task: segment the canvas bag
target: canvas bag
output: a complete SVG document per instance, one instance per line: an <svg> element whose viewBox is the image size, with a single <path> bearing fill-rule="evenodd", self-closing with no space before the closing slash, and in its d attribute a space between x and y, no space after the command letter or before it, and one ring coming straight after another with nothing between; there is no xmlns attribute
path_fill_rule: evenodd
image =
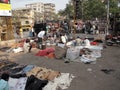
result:
<svg viewBox="0 0 120 90"><path fill-rule="evenodd" d="M66 49L64 48L62 48L58 46L56 46L55 49L55 57L56 59L60 59L64 57L66 54Z"/></svg>

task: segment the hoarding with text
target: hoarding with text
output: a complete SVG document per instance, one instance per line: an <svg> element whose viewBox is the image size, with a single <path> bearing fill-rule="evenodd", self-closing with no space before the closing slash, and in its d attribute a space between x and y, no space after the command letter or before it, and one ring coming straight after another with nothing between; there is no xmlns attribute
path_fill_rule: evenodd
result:
<svg viewBox="0 0 120 90"><path fill-rule="evenodd" d="M0 0L0 16L11 16L12 15L11 8L10 0Z"/></svg>

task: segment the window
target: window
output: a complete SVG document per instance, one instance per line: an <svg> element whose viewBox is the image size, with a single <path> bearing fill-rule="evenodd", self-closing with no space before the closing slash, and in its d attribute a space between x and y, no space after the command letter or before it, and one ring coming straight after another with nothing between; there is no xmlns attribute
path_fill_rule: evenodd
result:
<svg viewBox="0 0 120 90"><path fill-rule="evenodd" d="M36 8L32 8L35 10L36 10Z"/></svg>

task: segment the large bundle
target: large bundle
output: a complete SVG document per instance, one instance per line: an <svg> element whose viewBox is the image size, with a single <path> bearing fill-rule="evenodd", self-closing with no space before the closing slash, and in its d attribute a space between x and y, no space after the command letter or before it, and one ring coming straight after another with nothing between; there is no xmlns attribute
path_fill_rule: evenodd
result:
<svg viewBox="0 0 120 90"><path fill-rule="evenodd" d="M66 57L66 58L72 61L73 61L79 57L80 52L81 51L77 48L72 47L74 48L70 48L67 50Z"/></svg>
<svg viewBox="0 0 120 90"><path fill-rule="evenodd" d="M55 56L58 60L59 59L63 58L66 54L66 49L65 49L61 47L57 46L55 48Z"/></svg>

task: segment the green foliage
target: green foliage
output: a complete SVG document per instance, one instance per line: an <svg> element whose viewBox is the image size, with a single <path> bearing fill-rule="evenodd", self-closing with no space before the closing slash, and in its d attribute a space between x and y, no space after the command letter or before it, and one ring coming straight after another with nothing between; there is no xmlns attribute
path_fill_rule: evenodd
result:
<svg viewBox="0 0 120 90"><path fill-rule="evenodd" d="M65 16L67 16L69 19L72 15L73 17L74 12L73 7L74 6L70 4L66 4L66 8L64 10L60 10L58 13L58 15Z"/></svg>
<svg viewBox="0 0 120 90"><path fill-rule="evenodd" d="M84 12L84 19L92 19L97 17L98 18L103 17L104 16L106 11L105 12L105 7L103 3L99 0L89 0L85 2L83 8L85 5Z"/></svg>
<svg viewBox="0 0 120 90"><path fill-rule="evenodd" d="M119 12L118 3L118 1L116 0L110 0L110 13L115 13Z"/></svg>
<svg viewBox="0 0 120 90"><path fill-rule="evenodd" d="M106 17L107 12L107 8L106 7L108 4L107 0L103 0L106 2L102 2L102 0L81 0L80 8L80 12L78 13L82 13L79 15L83 15L80 17L83 19L92 19L98 17L96 18L101 18ZM74 6L75 8L74 4L69 3L70 4L67 4L65 9L60 11L59 10L59 15L70 16L74 16ZM108 0L111 2L109 3L110 7L109 5L110 11L108 12L112 13L116 13L119 12L119 9L117 5L118 5L118 1L116 0ZM72 0L72 3L73 3L74 0Z"/></svg>

